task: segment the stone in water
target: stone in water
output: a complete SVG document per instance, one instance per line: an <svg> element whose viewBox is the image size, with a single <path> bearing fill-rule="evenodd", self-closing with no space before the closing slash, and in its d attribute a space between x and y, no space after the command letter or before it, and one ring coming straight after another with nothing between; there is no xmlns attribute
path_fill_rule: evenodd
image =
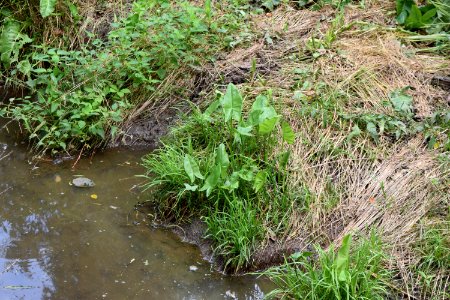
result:
<svg viewBox="0 0 450 300"><path fill-rule="evenodd" d="M192 266L189 267L189 270L194 272L195 271L199 270L198 269L198 267L192 265Z"/></svg>
<svg viewBox="0 0 450 300"><path fill-rule="evenodd" d="M77 178L73 179L72 184L77 187L91 187L95 186L95 183L90 179L82 177Z"/></svg>

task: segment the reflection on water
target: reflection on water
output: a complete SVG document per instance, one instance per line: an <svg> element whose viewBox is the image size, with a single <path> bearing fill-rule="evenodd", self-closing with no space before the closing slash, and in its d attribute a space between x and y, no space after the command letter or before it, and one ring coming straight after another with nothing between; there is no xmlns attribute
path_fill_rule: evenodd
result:
<svg viewBox="0 0 450 300"><path fill-rule="evenodd" d="M261 299L267 283L250 276L242 277L224 276L212 270L210 264L203 260L197 248L192 245L181 243L178 237L166 230L149 228L142 219L133 209L140 196L133 187L139 184L139 179L133 175L143 172L137 161L145 153L122 150L116 150L96 155L94 159L81 160L72 171L73 161L58 165L48 162L42 162L37 165L28 162L25 151L0 135L0 144L4 146L3 152L11 154L0 161L0 299L236 299ZM93 179L97 186L87 189L78 189L68 184L77 174ZM197 271L190 271L190 266L198 267ZM92 199L91 194L96 194L98 198Z"/></svg>

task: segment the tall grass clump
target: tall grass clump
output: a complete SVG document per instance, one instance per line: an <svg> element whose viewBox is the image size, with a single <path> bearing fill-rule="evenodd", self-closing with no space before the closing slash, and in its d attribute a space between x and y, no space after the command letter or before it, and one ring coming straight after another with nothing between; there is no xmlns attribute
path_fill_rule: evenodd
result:
<svg viewBox="0 0 450 300"><path fill-rule="evenodd" d="M336 254L332 246L328 251L316 246L317 255L311 252L299 252L292 255L283 265L271 268L264 272L278 287L268 294L268 298L297 299L385 299L388 294L388 288L386 284L392 277L391 272L384 268L383 263L387 257L382 248L382 244L377 235L373 233L369 238L360 240L351 250L351 235L344 236L343 243Z"/></svg>
<svg viewBox="0 0 450 300"><path fill-rule="evenodd" d="M202 114L198 109L178 127L173 130L160 149L144 157L143 164L147 169L145 188L153 190L153 203L162 216L179 222L193 217L203 217L208 227L207 234L214 243L216 253L224 258L228 267L238 269L246 265L257 240L264 235L263 226L269 226L276 232L281 231L293 206L286 182L287 168L290 152L289 147L294 141L295 135L291 128L276 111L272 104L273 100L270 92L259 96L249 105L236 87L231 83L224 94L218 94L218 98Z"/></svg>
<svg viewBox="0 0 450 300"><path fill-rule="evenodd" d="M416 278L415 285L424 299L447 299L450 295L448 288L448 281L450 277L450 224L449 215L447 214L446 218L442 219L437 218L432 220L427 220L422 226L419 237L414 246L415 253L419 260L417 264L411 267L411 271L415 274Z"/></svg>

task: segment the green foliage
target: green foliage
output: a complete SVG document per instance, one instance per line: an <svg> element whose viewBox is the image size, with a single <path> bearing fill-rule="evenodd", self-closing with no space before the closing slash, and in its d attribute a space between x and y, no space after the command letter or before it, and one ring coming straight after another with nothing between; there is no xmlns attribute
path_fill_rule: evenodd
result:
<svg viewBox="0 0 450 300"><path fill-rule="evenodd" d="M419 8L413 0L396 0L397 16L397 22L402 25L403 25L408 29L419 29L424 27L432 22L435 17L437 13L437 9L433 5L429 5L423 6Z"/></svg>
<svg viewBox="0 0 450 300"><path fill-rule="evenodd" d="M51 15L53 12L54 11L57 0L40 0L40 14L41 14L43 18L45 18Z"/></svg>
<svg viewBox="0 0 450 300"><path fill-rule="evenodd" d="M237 269L245 266L256 241L262 232L261 220L266 218L274 233L281 230L286 225L288 212L292 209L292 201L286 188L287 167L289 156L289 145L294 142L295 134L287 122L279 122L281 118L271 104L272 100L271 92L257 97L247 112L242 107L247 107L243 96L233 84L229 84L224 94L218 94L218 98L202 114L198 110L173 131L163 147L148 155L142 161L148 171L145 177L149 179L145 187L154 191L154 202L161 215L173 217L178 220L194 215L204 216L208 226L208 236L215 242L216 252L224 258L231 269ZM238 240L238 236L233 234L237 231L242 233L242 240ZM279 140L284 141L280 147L276 146ZM239 223L227 224L239 219Z"/></svg>
<svg viewBox="0 0 450 300"><path fill-rule="evenodd" d="M427 29L427 33L431 34L432 33L444 32L449 30L450 12L450 5L442 0L434 0L426 1L426 5L420 6L413 0L396 0L397 19L396 19L398 24L403 25L406 29L411 30Z"/></svg>
<svg viewBox="0 0 450 300"><path fill-rule="evenodd" d="M450 264L450 220L448 212L447 216L442 219L437 218L430 222L423 225L420 231L420 237L414 245L414 249L417 255L420 259L418 264L411 266L411 270L415 273L418 279L419 287L423 298L430 299L446 299L450 296L445 280L441 279L449 276Z"/></svg>
<svg viewBox="0 0 450 300"><path fill-rule="evenodd" d="M261 174L267 174L274 169L278 169L276 162L272 165L267 161L275 149L274 143L279 136L275 130L279 121L280 117L269 103L269 98L263 95L258 96L252 106L246 119L242 112L243 102L243 97L234 85L230 84L227 88L226 92L203 113L192 117L183 128L178 128L170 142L175 145L177 150L184 159L183 168L179 167L177 171L173 170L157 174L156 183L167 175L175 172L186 173L190 179L190 184L194 183L200 187L199 192L205 191L208 198L213 192L220 193L225 190L229 194L242 187L245 192L247 188L252 187L258 191L264 187L265 177ZM286 121L281 124L281 136L287 143L292 144L295 137L294 133ZM153 164L160 161L159 157L165 150L164 148L146 157L145 164L149 170L149 174L153 174ZM184 186L185 182L177 182L180 189ZM149 187L154 185L154 180L149 182ZM208 152L206 156L200 153L206 150ZM199 132L200 137L193 133L195 131ZM192 125L202 128L191 128ZM181 139L178 143L175 139Z"/></svg>
<svg viewBox="0 0 450 300"><path fill-rule="evenodd" d="M450 48L450 4L445 0L429 0L425 1L425 5L419 6L415 0L396 0L397 23L406 29L412 31L417 31L421 33L420 35L410 37L409 40L428 44L433 43L435 47L431 47L430 50L440 52L447 53Z"/></svg>
<svg viewBox="0 0 450 300"><path fill-rule="evenodd" d="M421 234L420 240L416 243L415 248L421 257L420 268L423 269L433 269L450 270L450 220L444 221L445 220L432 225L425 226Z"/></svg>
<svg viewBox="0 0 450 300"><path fill-rule="evenodd" d="M212 210L204 219L208 228L206 237L211 239L216 246L214 250L215 255L222 257L225 261L224 267L225 271L229 268L234 269L236 272L250 261L251 256L258 242L262 237L264 230L262 223L257 214L257 208L253 207L252 201L243 199L236 198L232 197L226 197L226 204L223 211L217 210Z"/></svg>
<svg viewBox="0 0 450 300"><path fill-rule="evenodd" d="M19 57L19 53L25 44L32 42L32 40L26 34L22 34L20 28L21 27L20 23L13 20L10 20L4 24L1 28L0 41L0 60L4 67L5 68L9 68L12 63L18 62Z"/></svg>
<svg viewBox="0 0 450 300"><path fill-rule="evenodd" d="M312 252L299 252L294 254L281 266L271 268L263 273L268 276L279 287L267 295L268 298L296 299L384 299L388 294L388 289L385 283L392 279L392 274L384 268L383 261L387 258L382 249L382 245L378 237L372 233L369 239L362 239L354 249L350 251L351 237L348 235L344 237L341 247L336 255L332 246L327 252L316 246L318 258L315 262Z"/></svg>
<svg viewBox="0 0 450 300"><path fill-rule="evenodd" d="M132 103L131 96L137 93L152 93L156 91L156 86L180 67L196 66L206 59L218 48L227 46L214 43L219 36L223 36L223 28L229 24L216 24L211 18L213 14L211 6L205 18L204 8L193 6L188 1L181 1L174 5L169 1L136 1L128 16L113 25L114 29L108 33L106 40L92 39L92 43L77 50L70 51L42 46L35 46L35 51L25 56L19 61L19 52L24 44L31 41L28 37L19 33L19 22L9 22L4 26L1 37L1 57L4 64L11 68L11 75L23 79L23 84L33 92L34 97L14 100L2 109L5 115L21 122L37 147L44 150L50 149L54 152L65 150L73 151L85 146L94 147L104 143L110 138L114 138ZM45 11L49 11L54 1L42 1ZM231 107L230 116L235 117L240 112Z"/></svg>
<svg viewBox="0 0 450 300"><path fill-rule="evenodd" d="M389 95L389 99L382 102L383 106L392 112L390 113L377 113L367 112L349 113L344 110L348 96L338 91L331 90L328 86L321 83L314 84L308 81L304 81L301 85L301 90L313 89L314 93L314 97L307 97L303 93L298 91L294 94L294 98L302 103L300 115L315 118L323 126L336 126L335 118L338 117L340 126L335 128L340 130L343 126L347 125L352 129L347 137L347 143L359 137L369 136L377 144L383 136L394 140L398 140L419 133L423 133L424 139L430 149L439 149L447 152L450 147L450 110L440 110L435 112L431 116L418 121L414 114L414 100L412 96L408 94L410 87L406 87L392 91ZM311 75L307 72L301 76L301 81L306 76Z"/></svg>

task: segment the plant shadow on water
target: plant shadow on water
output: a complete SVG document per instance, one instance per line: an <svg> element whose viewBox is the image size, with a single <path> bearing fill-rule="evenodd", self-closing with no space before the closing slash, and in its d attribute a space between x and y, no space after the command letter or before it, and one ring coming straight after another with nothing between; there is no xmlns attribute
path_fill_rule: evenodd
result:
<svg viewBox="0 0 450 300"><path fill-rule="evenodd" d="M140 183L140 179L133 176L142 172L138 163L143 151L115 150L96 155L92 160L83 159L78 162L75 171L71 169L73 160L56 166L50 162L41 162L35 166L26 159L26 149L14 145L8 136L0 135L0 144L4 145L4 154L10 154L0 160L0 299L218 299L226 297L244 299L261 299L268 282L251 276L231 277L215 272L208 262L204 261L197 247L181 242L177 236L168 230L149 228L143 220L143 215L137 215L133 209L139 198L139 192L130 188ZM96 183L95 187L78 189L69 185L76 174L90 177ZM197 266L196 271L190 271L191 266Z"/></svg>

